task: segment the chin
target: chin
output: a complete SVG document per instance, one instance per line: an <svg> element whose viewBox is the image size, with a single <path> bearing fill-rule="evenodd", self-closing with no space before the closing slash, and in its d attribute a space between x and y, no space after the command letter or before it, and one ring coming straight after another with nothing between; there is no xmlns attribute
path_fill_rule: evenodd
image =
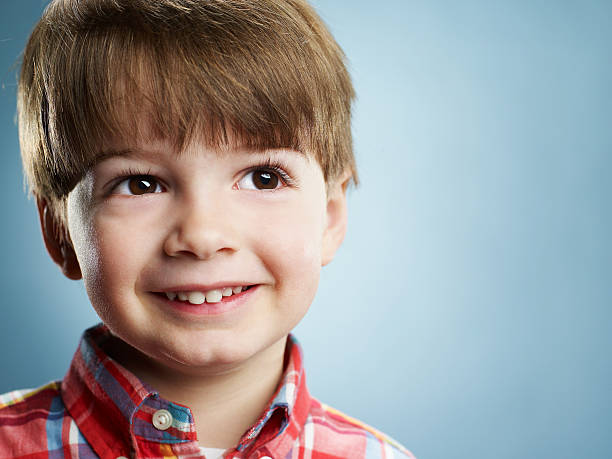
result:
<svg viewBox="0 0 612 459"><path fill-rule="evenodd" d="M165 349L162 355L156 358L169 366L175 367L187 373L205 373L211 370L217 370L230 369L251 359L260 349L250 346L243 346L241 342L228 343L225 339L220 342L211 339L203 340L194 340L188 343L182 343L178 346L175 345Z"/></svg>

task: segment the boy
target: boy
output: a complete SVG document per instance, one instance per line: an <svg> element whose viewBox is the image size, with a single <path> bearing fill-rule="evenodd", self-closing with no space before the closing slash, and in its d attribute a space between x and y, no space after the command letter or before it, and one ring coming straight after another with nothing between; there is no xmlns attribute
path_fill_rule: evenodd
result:
<svg viewBox="0 0 612 459"><path fill-rule="evenodd" d="M304 315L314 297L321 267L330 262L346 230L346 188L356 177L350 134L350 112L353 90L339 47L311 8L301 0L53 0L33 32L24 54L19 86L19 125L24 168L37 202L44 241L49 254L70 280L83 278L90 301L104 323L85 332L65 379L32 391L17 391L0 398L0 457L55 458L190 457L225 458L411 458L410 453L380 433L318 402L308 394L299 345L289 333Z"/></svg>

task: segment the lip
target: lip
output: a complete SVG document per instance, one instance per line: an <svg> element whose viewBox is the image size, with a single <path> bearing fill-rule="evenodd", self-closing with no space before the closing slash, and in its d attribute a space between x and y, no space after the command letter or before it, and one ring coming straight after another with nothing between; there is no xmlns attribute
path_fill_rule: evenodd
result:
<svg viewBox="0 0 612 459"><path fill-rule="evenodd" d="M150 292L153 296L164 304L171 312L186 316L197 317L218 317L227 315L239 309L255 295L258 290L259 285L251 285L249 289L238 294L234 294L227 297L223 297L221 301L217 303L203 303L199 305L195 305L188 302L177 300L169 300L163 292ZM168 289L163 291L173 292L180 291L205 291L219 288L228 287L227 283L214 287L206 286L206 290L199 290L204 287L200 285L181 286L175 290ZM242 284L232 284L238 286Z"/></svg>
<svg viewBox="0 0 612 459"><path fill-rule="evenodd" d="M228 282L218 282L211 284L204 285L202 284L185 284L178 286L171 286L155 292L153 293L178 292L184 292L197 291L204 292L212 290L242 286L246 286L251 287L255 285L255 284L247 282L235 281Z"/></svg>

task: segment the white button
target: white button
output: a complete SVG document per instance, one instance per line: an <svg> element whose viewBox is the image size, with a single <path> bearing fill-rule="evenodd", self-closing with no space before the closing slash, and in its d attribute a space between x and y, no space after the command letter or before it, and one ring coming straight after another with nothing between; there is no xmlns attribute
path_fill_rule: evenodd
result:
<svg viewBox="0 0 612 459"><path fill-rule="evenodd" d="M259 459L273 459L271 457L267 456L263 456Z"/></svg>
<svg viewBox="0 0 612 459"><path fill-rule="evenodd" d="M115 459L129 459L124 456L120 456Z"/></svg>
<svg viewBox="0 0 612 459"><path fill-rule="evenodd" d="M171 413L164 409L162 409L157 411L153 414L152 421L155 428L159 430L167 430L172 424L173 419Z"/></svg>

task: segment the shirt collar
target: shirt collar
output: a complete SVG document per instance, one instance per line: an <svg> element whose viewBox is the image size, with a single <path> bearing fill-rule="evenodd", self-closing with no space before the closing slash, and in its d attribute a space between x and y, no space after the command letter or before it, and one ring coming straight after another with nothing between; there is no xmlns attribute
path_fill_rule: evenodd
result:
<svg viewBox="0 0 612 459"><path fill-rule="evenodd" d="M195 455L199 451L193 417L189 408L164 399L154 390L104 352L104 345L112 337L108 328L101 324L85 331L62 386L62 396L67 409L86 439L100 456L111 455L165 455L170 452L176 455ZM281 381L267 408L256 423L245 433L236 447L236 451L258 448L273 440L275 444L292 444L306 420L310 399L306 386L301 347L291 334L287 340L284 371ZM166 410L172 414L172 424L167 430L157 430L152 423L153 415L160 410Z"/></svg>

